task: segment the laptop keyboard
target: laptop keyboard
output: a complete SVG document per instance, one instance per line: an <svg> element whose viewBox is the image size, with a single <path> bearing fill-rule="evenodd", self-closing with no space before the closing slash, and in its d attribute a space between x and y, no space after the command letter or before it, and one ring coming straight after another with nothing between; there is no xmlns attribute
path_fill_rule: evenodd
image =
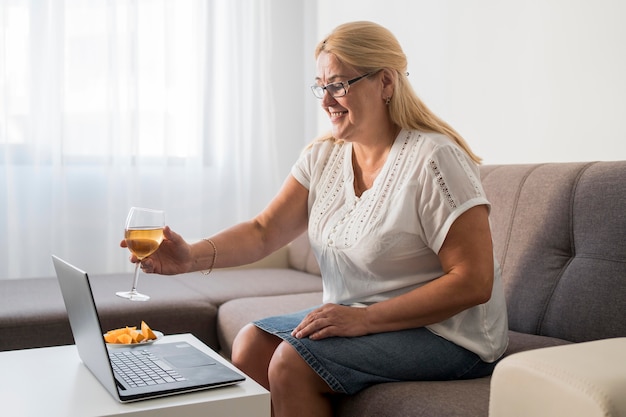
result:
<svg viewBox="0 0 626 417"><path fill-rule="evenodd" d="M109 355L114 372L120 376L126 383L132 387L140 387L184 381L185 378L163 361L156 357L148 351L138 349L134 349L129 351L110 351Z"/></svg>

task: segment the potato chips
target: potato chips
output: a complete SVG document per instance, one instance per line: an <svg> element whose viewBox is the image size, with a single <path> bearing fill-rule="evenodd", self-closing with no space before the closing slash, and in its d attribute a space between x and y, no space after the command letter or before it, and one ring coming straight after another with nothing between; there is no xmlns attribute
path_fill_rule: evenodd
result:
<svg viewBox="0 0 626 417"><path fill-rule="evenodd" d="M144 343L150 340L156 340L157 337L150 327L143 321L141 323L140 330L137 330L137 326L120 328L108 331L104 336L105 341L110 344L131 344Z"/></svg>

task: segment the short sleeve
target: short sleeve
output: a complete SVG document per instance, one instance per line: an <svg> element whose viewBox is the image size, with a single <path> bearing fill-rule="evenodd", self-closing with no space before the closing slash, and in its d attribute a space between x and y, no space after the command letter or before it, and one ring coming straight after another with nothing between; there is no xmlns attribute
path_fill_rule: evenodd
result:
<svg viewBox="0 0 626 417"><path fill-rule="evenodd" d="M291 171L291 175L302 185L306 188L310 190L311 182L312 165L311 164L311 149L307 149L299 158L292 167Z"/></svg>
<svg viewBox="0 0 626 417"><path fill-rule="evenodd" d="M428 246L436 253L438 253L452 224L459 216L472 207L484 204L490 207L482 186L477 165L471 160L467 154L455 145L437 146L429 157L425 160L422 194L418 196L418 206L422 226Z"/></svg>
<svg viewBox="0 0 626 417"><path fill-rule="evenodd" d="M330 140L318 141L313 143L306 149L303 152L291 169L291 175L308 190L311 191L316 185L320 181L329 158L335 154L341 155L342 146L335 142Z"/></svg>

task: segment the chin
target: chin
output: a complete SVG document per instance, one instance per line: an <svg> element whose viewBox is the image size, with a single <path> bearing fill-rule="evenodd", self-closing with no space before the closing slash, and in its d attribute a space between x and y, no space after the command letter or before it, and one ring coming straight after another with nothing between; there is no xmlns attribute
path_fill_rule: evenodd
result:
<svg viewBox="0 0 626 417"><path fill-rule="evenodd" d="M333 136L335 139L344 140L349 140L349 135L345 134L347 133L341 129L337 129L333 127L331 131Z"/></svg>

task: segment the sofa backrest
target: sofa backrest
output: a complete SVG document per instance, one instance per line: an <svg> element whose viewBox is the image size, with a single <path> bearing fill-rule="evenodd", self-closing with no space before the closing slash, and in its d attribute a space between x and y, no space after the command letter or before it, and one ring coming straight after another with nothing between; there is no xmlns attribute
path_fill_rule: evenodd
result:
<svg viewBox="0 0 626 417"><path fill-rule="evenodd" d="M492 205L491 220L496 255L501 265L507 300L510 328L516 331L560 338L576 342L626 335L626 161L582 163L555 163L524 165L503 165L481 166L481 173L484 189Z"/></svg>
<svg viewBox="0 0 626 417"><path fill-rule="evenodd" d="M626 161L609 162L528 164L524 165L486 165L480 167L484 189L492 205L490 218L496 255L501 265L507 301L510 328L515 331L554 337L576 342L612 337L626 336ZM289 245L289 263L291 268L319 275L319 268L304 234Z"/></svg>

